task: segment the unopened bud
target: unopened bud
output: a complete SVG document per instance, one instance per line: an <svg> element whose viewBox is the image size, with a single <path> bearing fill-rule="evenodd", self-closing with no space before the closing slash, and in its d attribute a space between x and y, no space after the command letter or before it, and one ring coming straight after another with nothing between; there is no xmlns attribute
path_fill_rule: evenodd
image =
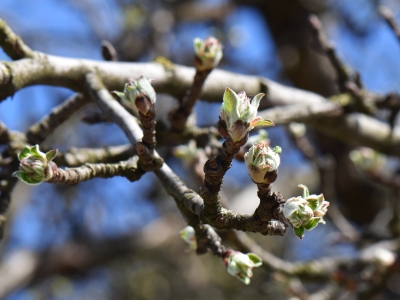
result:
<svg viewBox="0 0 400 300"><path fill-rule="evenodd" d="M198 71L204 71L211 70L216 67L219 63L223 55L222 46L220 42L216 38L212 37L209 37L204 40L202 40L199 38L194 39L194 48L197 60L195 62L195 66Z"/></svg>
<svg viewBox="0 0 400 300"><path fill-rule="evenodd" d="M256 117L258 107L261 99L265 95L261 93L258 94L251 100L247 97L245 92L243 91L237 94L229 88L226 88L223 98L223 102L220 111L220 116L221 122L224 122L225 128L221 133L225 138L229 135L234 142L240 141L245 137L248 132L256 126L272 126L275 124L270 120L264 120L260 117Z"/></svg>
<svg viewBox="0 0 400 300"><path fill-rule="evenodd" d="M251 279L253 275L252 269L255 267L259 267L262 265L262 261L260 257L253 253L244 254L240 252L236 251L231 251L224 259L224 264L229 274L238 278L247 285L249 284Z"/></svg>
<svg viewBox="0 0 400 300"><path fill-rule="evenodd" d="M53 176L53 171L52 166L48 164L55 158L57 154L57 150L51 150L46 153L41 152L38 145L36 145L31 147L27 146L24 149L18 156L18 158L20 161L19 171L14 172L13 176L18 178L26 183L30 185L36 185L44 181L50 180Z"/></svg>
<svg viewBox="0 0 400 300"><path fill-rule="evenodd" d="M125 84L124 91L122 92L117 91L113 91L113 93L120 97L124 101L126 105L140 112L144 115L147 115L156 101L156 94L153 88L150 83L143 75L136 80L132 80Z"/></svg>
<svg viewBox="0 0 400 300"><path fill-rule="evenodd" d="M280 164L280 157L278 153L282 152L280 147L276 147L272 151L269 147L262 143L254 144L244 156L244 159L249 173L253 181L257 183L272 183L276 179L277 174L277 170ZM268 176L274 172L274 176ZM271 181L272 177L274 180Z"/></svg>
<svg viewBox="0 0 400 300"><path fill-rule="evenodd" d="M316 227L320 223L325 224L323 217L327 212L327 208L330 203L324 200L323 194L317 195L309 195L308 188L304 185L299 185L299 187L303 188L303 196L295 197L288 199L284 205L283 209L283 213L285 217L292 225L294 229L295 234L301 239L303 238L305 230L311 230Z"/></svg>

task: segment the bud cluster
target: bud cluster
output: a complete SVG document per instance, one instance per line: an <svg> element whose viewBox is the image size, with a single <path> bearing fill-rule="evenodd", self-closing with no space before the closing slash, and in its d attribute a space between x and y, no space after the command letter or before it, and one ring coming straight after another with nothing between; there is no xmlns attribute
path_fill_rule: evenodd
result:
<svg viewBox="0 0 400 300"><path fill-rule="evenodd" d="M231 250L227 252L227 256L224 258L223 262L226 268L227 272L233 276L237 277L239 279L247 285L250 283L250 280L253 275L252 269L255 267L259 267L262 265L262 261L260 257L253 253L246 254L236 251Z"/></svg>
<svg viewBox="0 0 400 300"><path fill-rule="evenodd" d="M217 66L222 58L223 54L222 47L221 43L214 37L209 37L203 40L199 38L194 39L194 48L196 56L195 66L197 71L206 71L211 70Z"/></svg>
<svg viewBox="0 0 400 300"><path fill-rule="evenodd" d="M144 115L147 115L156 101L156 94L154 89L149 81L143 75L136 80L130 80L130 82L126 83L123 92L113 91L113 93L120 97L124 102L128 106L135 110L140 112Z"/></svg>
<svg viewBox="0 0 400 300"><path fill-rule="evenodd" d="M57 154L57 150L51 150L46 153L41 152L38 145L30 147L26 146L18 156L20 163L19 170L13 173L13 176L18 178L24 182L30 185L36 185L41 183L41 182L50 180L53 176L54 172L50 162L55 158Z"/></svg>
<svg viewBox="0 0 400 300"><path fill-rule="evenodd" d="M249 173L253 181L258 184L267 183L267 184L271 183L275 180L276 176L277 170L280 164L280 158L281 148L277 145L273 150L264 143L255 143L244 156L244 159Z"/></svg>
<svg viewBox="0 0 400 300"><path fill-rule="evenodd" d="M288 199L285 204L283 208L283 213L285 217L292 225L294 229L295 234L301 239L303 238L305 230L311 230L316 227L320 223L325 224L323 217L326 213L329 202L325 201L323 194L317 195L310 195L307 187L300 184L299 187L303 188L303 196L295 197Z"/></svg>

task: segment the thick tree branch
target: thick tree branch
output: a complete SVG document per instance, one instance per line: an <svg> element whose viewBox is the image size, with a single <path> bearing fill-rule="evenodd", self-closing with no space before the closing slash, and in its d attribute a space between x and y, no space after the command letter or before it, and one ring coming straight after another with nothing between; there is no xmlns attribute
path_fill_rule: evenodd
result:
<svg viewBox="0 0 400 300"><path fill-rule="evenodd" d="M175 71L173 75L166 71L161 64L153 63L126 63L104 62L65 58L41 54L32 59L24 59L13 62L3 62L0 66L0 99L13 94L18 90L24 87L36 84L47 84L67 87L79 92L84 91L84 77L88 70L95 68L107 89L114 90L121 89L128 78L143 76L155 79L153 85L157 92L169 94L175 96L181 96L191 85L191 81L187 78L192 78L194 74L194 69L182 66L175 65ZM266 93L267 100L261 102L260 108L298 103L309 104L327 103L327 99L317 94L281 85L265 78L237 74L216 69L210 74L200 97L205 100L220 102L224 89L228 86L235 90L245 90L249 94ZM390 127L386 124L374 118L354 113L338 118L324 118L324 122L311 123L315 129L323 132L335 138L339 136L341 140L349 143L368 146L382 152L398 156L400 155L400 132L395 129L393 135L389 137Z"/></svg>

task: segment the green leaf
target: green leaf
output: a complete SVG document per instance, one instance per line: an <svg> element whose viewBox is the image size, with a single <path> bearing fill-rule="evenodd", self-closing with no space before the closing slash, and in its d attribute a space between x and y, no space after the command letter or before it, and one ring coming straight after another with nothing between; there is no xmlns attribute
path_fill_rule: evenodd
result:
<svg viewBox="0 0 400 300"><path fill-rule="evenodd" d="M273 150L272 151L278 154L279 154L283 151L282 150L280 146L275 146Z"/></svg>
<svg viewBox="0 0 400 300"><path fill-rule="evenodd" d="M31 150L31 155L34 157L42 159L46 159L44 158L46 157L44 153L40 151L39 147L40 146L36 144L36 145L31 147L30 152Z"/></svg>
<svg viewBox="0 0 400 300"><path fill-rule="evenodd" d="M303 199L305 199L309 196L309 192L308 188L304 185L303 184L299 184L298 187L303 188Z"/></svg>
<svg viewBox="0 0 400 300"><path fill-rule="evenodd" d="M55 158L58 152L58 149L53 149L46 153L46 157L47 163Z"/></svg>
<svg viewBox="0 0 400 300"><path fill-rule="evenodd" d="M251 101L251 105L257 109L258 109L260 101L263 97L264 96L266 95L262 93L257 94L256 97L255 95Z"/></svg>
<svg viewBox="0 0 400 300"><path fill-rule="evenodd" d="M262 259L257 255L253 253L248 253L247 255L252 262L253 262L254 266L254 267L258 267L262 265Z"/></svg>
<svg viewBox="0 0 400 300"><path fill-rule="evenodd" d="M239 99L238 95L232 90L231 89L227 87L223 96L223 108L229 119L235 121L240 117L238 109Z"/></svg>
<svg viewBox="0 0 400 300"><path fill-rule="evenodd" d="M317 226L320 221L320 218L312 218L308 224L304 226L306 230L311 230Z"/></svg>
<svg viewBox="0 0 400 300"><path fill-rule="evenodd" d="M318 200L317 198L312 198L308 197L307 200L308 204L306 205L308 206L314 211L318 206L319 205Z"/></svg>
<svg viewBox="0 0 400 300"><path fill-rule="evenodd" d="M200 38L195 38L193 42L193 44L196 54L197 52L197 51L201 49L202 41Z"/></svg>
<svg viewBox="0 0 400 300"><path fill-rule="evenodd" d="M13 177L16 177L22 181L29 185L37 185L41 183L41 181L35 181L30 178L30 176L29 178L25 172L17 171L12 174Z"/></svg>
<svg viewBox="0 0 400 300"><path fill-rule="evenodd" d="M111 91L113 92L111 93L116 95L122 99L128 102L129 102L129 100L124 93L117 91Z"/></svg>
<svg viewBox="0 0 400 300"><path fill-rule="evenodd" d="M252 126L274 126L275 124L270 120L258 119L260 120L258 120L254 123L252 123Z"/></svg>
<svg viewBox="0 0 400 300"><path fill-rule="evenodd" d="M303 238L304 234L304 227L302 226L298 228L293 228L295 235L299 237L301 239Z"/></svg>
<svg viewBox="0 0 400 300"><path fill-rule="evenodd" d="M18 158L20 161L24 158L30 155L31 155L31 151L29 146L25 146L25 147L22 151L18 156Z"/></svg>

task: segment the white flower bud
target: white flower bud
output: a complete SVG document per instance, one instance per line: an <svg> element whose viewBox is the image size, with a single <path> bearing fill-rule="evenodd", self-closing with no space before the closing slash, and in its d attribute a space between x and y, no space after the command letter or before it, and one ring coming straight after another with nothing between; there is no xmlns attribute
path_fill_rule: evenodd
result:
<svg viewBox="0 0 400 300"><path fill-rule="evenodd" d="M269 147L262 143L254 144L244 156L244 159L250 175L253 181L257 183L270 183L268 179L268 173L270 173L277 170L280 164L280 157L278 153L274 152L277 147L275 147L272 151ZM277 152L281 152L280 146L279 148Z"/></svg>
<svg viewBox="0 0 400 300"><path fill-rule="evenodd" d="M253 253L244 254L237 251L233 251L224 259L224 263L229 274L236 277L246 284L250 284L250 279L253 275L252 268L261 266L262 262L260 257Z"/></svg>

